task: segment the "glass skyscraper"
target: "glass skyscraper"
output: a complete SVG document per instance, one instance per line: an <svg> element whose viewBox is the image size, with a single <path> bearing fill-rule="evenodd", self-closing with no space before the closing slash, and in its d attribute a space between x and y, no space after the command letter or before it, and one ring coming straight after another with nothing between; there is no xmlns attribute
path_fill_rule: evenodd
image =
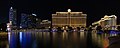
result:
<svg viewBox="0 0 120 48"><path fill-rule="evenodd" d="M12 6L9 11L9 22L12 21L12 26L17 26L17 14L15 8L14 10Z"/></svg>
<svg viewBox="0 0 120 48"><path fill-rule="evenodd" d="M36 16L29 14L31 15L23 13L21 15L21 19L20 28L35 28L36 26Z"/></svg>
<svg viewBox="0 0 120 48"><path fill-rule="evenodd" d="M27 28L28 26L28 15L24 13L21 14L21 18L20 27L23 28Z"/></svg>

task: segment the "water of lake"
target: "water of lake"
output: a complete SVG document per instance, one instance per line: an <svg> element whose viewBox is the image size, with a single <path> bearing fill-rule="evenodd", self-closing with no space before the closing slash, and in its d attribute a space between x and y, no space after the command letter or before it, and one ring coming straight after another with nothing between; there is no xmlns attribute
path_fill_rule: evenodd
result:
<svg viewBox="0 0 120 48"><path fill-rule="evenodd" d="M90 31L92 32L8 32L8 34L6 38L2 38L1 36L0 41L0 48L106 48L109 44L109 42L108 37L113 36L117 36L117 34L115 33L106 33L98 34L94 31Z"/></svg>

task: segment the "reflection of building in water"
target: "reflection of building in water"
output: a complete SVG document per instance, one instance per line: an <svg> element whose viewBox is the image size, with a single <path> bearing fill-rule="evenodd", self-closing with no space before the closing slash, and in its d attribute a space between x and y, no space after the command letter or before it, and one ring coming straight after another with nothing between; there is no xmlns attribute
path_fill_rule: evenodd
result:
<svg viewBox="0 0 120 48"><path fill-rule="evenodd" d="M19 41L18 42L19 38L18 40L19 37L17 32L14 33L8 32L8 35L9 39L8 37L9 44L9 48L20 48L16 45Z"/></svg>
<svg viewBox="0 0 120 48"><path fill-rule="evenodd" d="M71 12L70 8L69 10L68 8L68 12L56 12L56 14L52 14L52 27L62 27L67 25L73 27L77 27L82 26L86 27L86 21L87 15L82 13L83 12Z"/></svg>
<svg viewBox="0 0 120 48"><path fill-rule="evenodd" d="M91 37L92 37L92 43L95 45L95 48L107 48L109 44L109 40L108 40L109 34L105 33L100 35L95 33L92 33L92 36ZM95 44L96 44L96 45Z"/></svg>
<svg viewBox="0 0 120 48"><path fill-rule="evenodd" d="M100 18L102 19L98 21L93 23L92 25L99 24L103 29L108 30L116 30L117 21L117 17L114 15L109 16L105 15L104 18Z"/></svg>

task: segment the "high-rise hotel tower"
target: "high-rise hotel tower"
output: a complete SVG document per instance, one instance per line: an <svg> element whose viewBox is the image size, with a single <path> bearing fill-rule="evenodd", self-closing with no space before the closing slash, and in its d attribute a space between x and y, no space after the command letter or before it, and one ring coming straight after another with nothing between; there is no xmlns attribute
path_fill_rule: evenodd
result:
<svg viewBox="0 0 120 48"><path fill-rule="evenodd" d="M56 14L52 14L52 27L62 27L68 25L66 26L76 27L80 27L81 26L86 27L87 14L83 14L82 12L71 12L70 8L69 10L68 8L68 12L56 12Z"/></svg>

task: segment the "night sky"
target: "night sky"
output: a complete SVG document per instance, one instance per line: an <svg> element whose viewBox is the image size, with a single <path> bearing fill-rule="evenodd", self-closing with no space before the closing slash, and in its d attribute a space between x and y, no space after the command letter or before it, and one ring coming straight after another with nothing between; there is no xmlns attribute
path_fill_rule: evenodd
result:
<svg viewBox="0 0 120 48"><path fill-rule="evenodd" d="M29 13L27 14L33 13L37 14L39 18L43 19L47 19L51 20L51 15L57 11L67 11L67 9L72 9L70 10L75 11L82 12L88 15L87 21L87 25L90 25L92 22L100 20L100 18L101 18L105 15L112 15L112 14L117 16L118 18L119 23L120 21L119 22L120 10L120 2L116 0L0 0L0 23L4 23L8 22L8 15L10 6L14 6L12 7L18 10L17 11L18 15L16 16L20 17L20 13Z"/></svg>

